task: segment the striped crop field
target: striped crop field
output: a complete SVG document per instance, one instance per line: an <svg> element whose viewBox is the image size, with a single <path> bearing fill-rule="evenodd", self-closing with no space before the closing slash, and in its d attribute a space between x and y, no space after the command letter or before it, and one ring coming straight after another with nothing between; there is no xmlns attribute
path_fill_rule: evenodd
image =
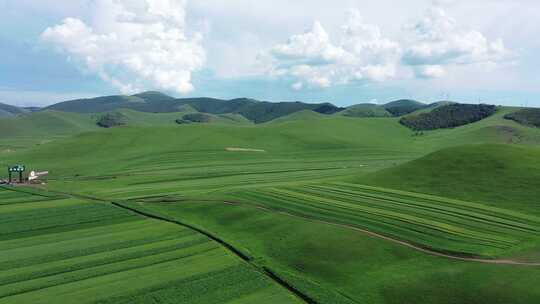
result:
<svg viewBox="0 0 540 304"><path fill-rule="evenodd" d="M420 247L443 253L472 257L499 257L537 246L540 242L540 218L536 216L475 203L447 199L438 197L340 182L318 184L311 184L300 186L264 188L239 192L230 194L232 199L248 203L254 203L273 210L282 211L295 215L366 230Z"/></svg>
<svg viewBox="0 0 540 304"><path fill-rule="evenodd" d="M43 202L43 201L52 200L56 198L54 195L48 196L50 195L41 195L33 194L28 192L12 191L7 190L3 188L0 188L0 206L15 205L15 204L20 205L24 203Z"/></svg>
<svg viewBox="0 0 540 304"><path fill-rule="evenodd" d="M171 223L143 217L109 204L83 201L78 199L43 196L0 188L0 303L217 303L252 303L253 298L262 303L295 303L299 300L285 289L211 239L193 230Z"/></svg>

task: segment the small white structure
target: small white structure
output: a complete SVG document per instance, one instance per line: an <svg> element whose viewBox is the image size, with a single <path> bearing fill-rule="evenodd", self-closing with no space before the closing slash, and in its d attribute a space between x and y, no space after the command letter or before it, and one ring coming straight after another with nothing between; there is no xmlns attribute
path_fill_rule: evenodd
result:
<svg viewBox="0 0 540 304"><path fill-rule="evenodd" d="M46 176L50 173L47 171L40 172L32 171L31 171L28 177L28 180L31 181L39 179L41 177Z"/></svg>

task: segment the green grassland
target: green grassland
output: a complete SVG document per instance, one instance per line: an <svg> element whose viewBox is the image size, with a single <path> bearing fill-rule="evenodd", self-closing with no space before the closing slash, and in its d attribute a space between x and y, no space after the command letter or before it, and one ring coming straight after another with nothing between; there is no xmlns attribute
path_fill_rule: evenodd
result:
<svg viewBox="0 0 540 304"><path fill-rule="evenodd" d="M251 203L263 202L261 205L272 209L310 218L360 228L441 252L448 252L466 256L498 256L540 245L540 218L511 210L487 207L483 205L444 199L435 197L416 195L412 193L390 191L383 189L346 183L320 184L244 191L230 195L230 200Z"/></svg>
<svg viewBox="0 0 540 304"><path fill-rule="evenodd" d="M187 303L281 303L300 300L261 271L266 268L316 303L538 303L540 295L535 288L540 279L540 227L537 155L540 131L503 118L516 109L504 108L486 119L457 128L429 131L420 135L399 124L399 118L360 118L301 111L256 125L235 115L213 123L177 125L174 121L193 110L186 108L186 112L152 114L120 109L128 119L127 126L109 129L96 128L93 114L47 112L68 117L81 117L83 128L59 132L21 130L19 136L0 136L0 151L19 145L15 152L0 152L0 167L21 162L34 169L51 171L47 184L25 194L0 191L0 214L9 218L0 237L0 245L12 253L0 255L0 279L12 283L0 284L0 302L17 303L52 300L65 293L75 302L132 303L168 303L181 297ZM209 234L252 258L248 264L208 237ZM29 146L20 141L24 133L48 142ZM109 204L110 200L147 215L136 215ZM23 252L22 259L15 258L14 252ZM406 108L421 106L407 101ZM466 260L479 257L490 261ZM187 224L192 230L172 222ZM30 275L43 272L43 278ZM60 273L73 269L69 276ZM525 264L504 263L508 260Z"/></svg>
<svg viewBox="0 0 540 304"><path fill-rule="evenodd" d="M2 219L0 226L0 303L51 303L61 299L65 303L179 303L251 303L252 298L269 303L294 303L298 301L285 290L213 241L195 231L169 223L140 217L132 213L108 204L87 202L76 199L61 199L0 189L0 212Z"/></svg>
<svg viewBox="0 0 540 304"><path fill-rule="evenodd" d="M540 127L540 109L536 108L524 108L515 112L507 114L504 118L515 121L523 125L531 127Z"/></svg>
<svg viewBox="0 0 540 304"><path fill-rule="evenodd" d="M294 285L320 303L446 303L450 304L513 303L535 303L540 297L537 289L530 287L540 283L540 267L532 267L512 265L497 265L458 261L429 255L405 247L349 228L302 217L288 215L249 204L225 204L221 202L190 201L144 202L137 200L132 206L197 225L217 235L254 256L259 264L272 268Z"/></svg>
<svg viewBox="0 0 540 304"><path fill-rule="evenodd" d="M43 111L23 114L18 116L0 118L0 155L6 154L10 154L52 141L69 137L89 132L99 131L100 127L96 124L105 113L80 113L60 112L52 110ZM178 127L175 120L180 118L187 114L197 112L190 109L186 109L182 112L160 113L150 113L140 112L128 109L120 109L114 112L123 117L124 127ZM218 115L213 115L213 123L217 124L248 125L253 123L242 116L237 114L222 114Z"/></svg>
<svg viewBox="0 0 540 304"><path fill-rule="evenodd" d="M540 205L538 201L540 194L540 148L533 146L501 145L469 145L440 150L424 157L406 164L377 172L361 178L359 182L375 185L381 185L386 187L457 198L478 202L540 216Z"/></svg>

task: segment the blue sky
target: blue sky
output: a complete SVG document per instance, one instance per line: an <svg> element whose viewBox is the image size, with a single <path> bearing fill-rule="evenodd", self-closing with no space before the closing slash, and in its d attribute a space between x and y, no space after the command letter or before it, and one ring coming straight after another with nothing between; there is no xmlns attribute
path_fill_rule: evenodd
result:
<svg viewBox="0 0 540 304"><path fill-rule="evenodd" d="M293 100L332 102L341 106L364 102L384 102L400 98L412 98L427 101L446 99L514 105L540 106L540 77L538 73L540 45L540 3L535 0L442 0L380 1L324 0L275 0L271 2L244 0L71 0L0 0L0 28L0 102L21 105L44 105L68 99L114 94L129 94L145 90L159 90L178 97L205 96L224 98L247 97L274 101Z"/></svg>

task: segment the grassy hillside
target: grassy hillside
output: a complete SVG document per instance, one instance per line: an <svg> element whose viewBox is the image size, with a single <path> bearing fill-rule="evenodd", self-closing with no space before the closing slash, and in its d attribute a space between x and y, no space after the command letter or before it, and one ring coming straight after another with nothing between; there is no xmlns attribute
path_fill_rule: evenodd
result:
<svg viewBox="0 0 540 304"><path fill-rule="evenodd" d="M499 107L496 113L489 117L474 123L455 128L434 130L432 131L424 131L421 136L416 136L416 143L433 147L433 151L446 147L472 144L491 143L508 143L519 144L536 145L540 144L540 131L534 128L530 128L504 118L505 115L514 111L516 109L504 107Z"/></svg>
<svg viewBox="0 0 540 304"><path fill-rule="evenodd" d="M419 159L396 167L372 174L361 180L362 182L392 188L439 195L473 201L478 201L504 208L540 215L540 205L537 200L540 195L540 149L536 147L527 147L511 145L470 145L441 150Z"/></svg>
<svg viewBox="0 0 540 304"><path fill-rule="evenodd" d="M505 119L509 119L526 126L536 127L540 128L540 109L536 108L525 108L527 109L522 109L512 113L505 115Z"/></svg>
<svg viewBox="0 0 540 304"><path fill-rule="evenodd" d="M409 114L410 115L416 115L424 113L428 113L432 111L437 108L449 105L456 104L456 102L450 101L439 101L430 104L423 108Z"/></svg>
<svg viewBox="0 0 540 304"><path fill-rule="evenodd" d="M178 104L173 103L174 98L157 92L148 92L130 96L121 95L113 96L107 96L88 99L82 99L67 101L55 104L45 108L47 110L52 110L79 113L97 113L113 111L124 108L147 112L172 112L177 111Z"/></svg>
<svg viewBox="0 0 540 304"><path fill-rule="evenodd" d="M393 115L385 109L384 106L373 104L357 104L359 105L354 105L347 108L338 114L349 117L390 117Z"/></svg>
<svg viewBox="0 0 540 304"><path fill-rule="evenodd" d="M179 118L181 118L186 115L196 114L200 116L200 113L190 107L183 107L180 112L162 113L153 113L143 112L127 109L121 109L117 111L127 118L127 126L136 127L155 127L172 126L176 125L175 121ZM210 123L241 125L252 124L249 120L238 114L222 114L218 115L210 115L212 118ZM87 114L95 119L99 118L100 114Z"/></svg>
<svg viewBox="0 0 540 304"><path fill-rule="evenodd" d="M288 122L299 121L305 121L303 122L317 120L315 121L321 120L326 118L330 118L330 116L326 116L322 114L309 110L302 110L273 120L267 123L272 124L279 124Z"/></svg>
<svg viewBox="0 0 540 304"><path fill-rule="evenodd" d="M428 105L414 100L402 99L404 100L399 100L388 103L384 105L384 108L394 116L402 116L422 109L428 107Z"/></svg>
<svg viewBox="0 0 540 304"><path fill-rule="evenodd" d="M75 113L46 110L36 112L28 113L16 116L0 118L0 128L2 131L0 135L0 153L6 150L15 151L23 149L28 149L37 144L40 144L64 137L75 135L91 131L98 131L99 127L97 123L108 113ZM134 127L146 127L175 126L175 120L189 113L193 113L193 109L185 108L186 112L156 113L141 112L127 109L120 109L109 113L116 113L121 116L122 125ZM248 125L252 123L242 116L238 114L224 114L220 115L215 115L211 123L221 124Z"/></svg>
<svg viewBox="0 0 540 304"><path fill-rule="evenodd" d="M420 131L459 127L467 124L479 121L494 114L497 110L496 106L491 105L453 104L441 106L435 108L429 112L405 116L400 119L400 123L414 130Z"/></svg>
<svg viewBox="0 0 540 304"><path fill-rule="evenodd" d="M0 128L3 132L0 132L0 154L9 153L13 153L17 151L29 149L33 147L37 144L42 144L61 137L64 137L98 129L95 119L86 115L74 113L70 113L51 111L44 111L20 115L15 117L0 118Z"/></svg>
<svg viewBox="0 0 540 304"><path fill-rule="evenodd" d="M87 170L98 172L111 171L136 170L140 167L159 167L153 161L164 167L176 168L188 165L181 158L204 163L207 159L226 160L236 157L241 161L251 162L255 159L263 161L276 160L276 166L295 159L336 159L333 166L363 172L372 171L431 153L442 148L473 143L500 143L517 142L525 144L536 144L540 142L540 130L524 127L514 122L502 118L506 110L502 109L499 113L477 123L453 129L430 131L421 136L414 136L413 132L403 126L394 118L372 118L360 119L337 116L324 116L310 112L299 112L285 119L267 124L251 125L222 117L224 123L179 126L173 121L184 114L178 113L153 114L130 111L123 111L131 123L127 127L111 130L101 129L97 132L85 133L33 148L29 153L12 155L2 160L7 163L24 161L40 166L45 165L61 175L67 172L87 174ZM78 114L60 115L64 118L72 115L91 130L98 129L93 118ZM265 154L228 154L226 148L265 149ZM347 162L355 159L361 167L350 166ZM50 132L45 128L36 128L34 132ZM40 112L35 115L42 115L48 112ZM13 139L6 138L6 142Z"/></svg>
<svg viewBox="0 0 540 304"><path fill-rule="evenodd" d="M498 257L540 246L540 217L533 217L525 213L520 213L513 209L495 209L474 203L449 200L443 198L418 195L413 193L393 191L386 189L339 182L335 182L244 190L227 195L227 201L255 204L271 210L280 211L307 218L363 229L441 253L450 253L459 256Z"/></svg>
<svg viewBox="0 0 540 304"><path fill-rule="evenodd" d="M181 220L203 228L253 255L261 263L270 267L276 271L291 284L302 290L320 303L375 303L396 304L400 303L441 304L523 303L531 304L540 298L538 291L527 287L540 282L539 267L526 267L454 261L427 255L346 227L302 217L288 216L277 210L273 211L249 204L226 204L219 202L188 200L175 201L173 197L162 203L155 197L153 203L140 200L132 206Z"/></svg>
<svg viewBox="0 0 540 304"><path fill-rule="evenodd" d="M446 304L517 303L530 304L538 302L540 294L529 286L539 283L539 268L528 265L494 264L489 261L459 260L464 257L500 258L523 262L539 262L538 248L540 208L532 203L538 196L538 148L531 147L540 143L540 131L503 118L513 109L503 108L495 114L476 123L450 129L426 131L421 137L399 123L399 118L358 118L339 115L324 115L311 110L298 111L263 124L251 124L239 114L210 114L231 123L219 123L176 125L174 120L189 113L199 113L193 105L180 112L156 114L125 109L117 110L129 119L128 126L99 130L95 125L96 114L61 113L79 117L92 128L20 152L1 155L0 166L21 162L32 169L50 170L49 183L41 188L55 194L61 192L92 197L104 203L73 202L75 209L63 209L59 214L73 214L77 216L56 216L57 201L49 205L23 201L4 210L12 223L19 221L19 215L41 225L35 218L68 221L64 231L51 234L38 229L45 239L7 230L12 224L4 224L5 238L14 238L13 244L0 241L2 248L10 248L5 265L19 265L6 277L0 276L0 282L18 279L17 283L2 285L0 292L22 292L8 299L14 302L48 300L60 295L77 296L81 301L102 300L109 303L189 301L209 302L280 303L297 300L290 291L260 277L266 267L290 285L318 303L441 303ZM97 230L80 228L78 220L116 213L108 208L111 201L175 223L185 223L215 237L250 257L249 263L259 271L237 265L233 256L197 254L186 259L177 255L193 249L190 245L171 254L174 262L164 262L168 254L151 254L146 244L127 249L135 258L129 262L116 262L123 254L99 252L108 258L99 262L73 253L94 250L87 238L98 234ZM186 230L129 213L135 227L105 228L98 246L118 246L119 241L138 237L161 249L176 240ZM49 259L61 248L65 253L66 238L72 255L61 261ZM119 270L118 274L95 273L97 277L81 279L96 269L103 271ZM21 199L0 195L0 214L3 204ZM71 277L54 273L71 267L76 269ZM155 233L169 239L153 243ZM31 281L29 274L38 272L44 276ZM45 208L48 216L42 216L33 207ZM40 250L22 250L26 244ZM14 254L20 251L26 255L21 260ZM180 273L188 278L171 280ZM60 286L45 288L56 281ZM217 271L220 266L235 268ZM12 143L17 137L4 139ZM22 226L31 224L21 219Z"/></svg>
<svg viewBox="0 0 540 304"><path fill-rule="evenodd" d="M39 167L46 166L60 175L68 173L89 174L101 172L144 169L145 167L168 168L194 167L199 162L213 171L222 167L212 168L208 160L225 161L234 159L240 162L253 162L255 158L265 162L275 158L280 163L292 161L291 165L298 166L294 157L305 157L305 159L335 159L335 163L329 162L330 167L346 166L347 160L353 157L367 160L372 166L355 170L369 169L373 170L387 159L410 159L411 154L423 153L413 145L406 149L414 140L409 131L394 120L384 121L377 119L358 120L353 118L329 117L327 119L301 120L293 120L269 124L259 125L192 124L179 127L172 120L170 126L152 127L126 127L114 129L102 129L97 132L85 133L38 147L24 154L14 155L4 161L13 160L25 161ZM227 148L263 149L268 153L262 154L241 154L226 152ZM246 169L239 165L233 172ZM372 129L380 130L378 135L373 134ZM232 161L229 166L235 167Z"/></svg>
<svg viewBox="0 0 540 304"><path fill-rule="evenodd" d="M173 112L186 111L186 107L195 111L212 114L239 114L251 121L257 123L263 123L298 111L307 110L312 110L324 114L333 114L343 109L327 103L321 104L311 104L299 102L263 102L252 99L242 98L230 100L224 100L212 98L194 98L176 99L158 92L147 92L130 96L120 95L68 101L56 104L45 109L60 111L80 113L97 113L114 111L120 109L129 109L143 112L160 113L169 113Z"/></svg>

